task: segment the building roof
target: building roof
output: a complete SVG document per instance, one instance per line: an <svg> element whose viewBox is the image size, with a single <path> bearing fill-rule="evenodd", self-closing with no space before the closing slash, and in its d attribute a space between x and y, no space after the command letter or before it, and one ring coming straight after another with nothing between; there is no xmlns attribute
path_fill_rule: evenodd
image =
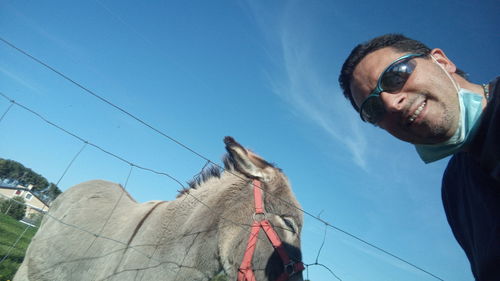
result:
<svg viewBox="0 0 500 281"><path fill-rule="evenodd" d="M28 192L36 198L41 202L48 208L49 206L49 204L48 204L36 194L31 191L30 189L20 186L14 186L0 182L0 189L17 190L25 191Z"/></svg>

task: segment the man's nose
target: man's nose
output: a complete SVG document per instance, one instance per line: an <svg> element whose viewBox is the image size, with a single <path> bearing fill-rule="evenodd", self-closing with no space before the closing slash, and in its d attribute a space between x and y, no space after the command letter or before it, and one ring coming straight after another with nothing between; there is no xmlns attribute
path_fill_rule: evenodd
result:
<svg viewBox="0 0 500 281"><path fill-rule="evenodd" d="M407 97L405 93L401 92L395 93L381 92L380 95L381 99L383 102L385 107L388 112L399 112L403 110L404 108L404 104Z"/></svg>

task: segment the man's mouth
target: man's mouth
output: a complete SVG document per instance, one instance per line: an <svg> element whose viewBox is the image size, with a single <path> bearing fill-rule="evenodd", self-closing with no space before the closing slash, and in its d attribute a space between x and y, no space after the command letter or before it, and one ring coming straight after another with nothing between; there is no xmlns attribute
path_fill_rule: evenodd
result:
<svg viewBox="0 0 500 281"><path fill-rule="evenodd" d="M427 102L426 99L415 111L408 119L408 123L409 125L413 123L417 118L425 107Z"/></svg>

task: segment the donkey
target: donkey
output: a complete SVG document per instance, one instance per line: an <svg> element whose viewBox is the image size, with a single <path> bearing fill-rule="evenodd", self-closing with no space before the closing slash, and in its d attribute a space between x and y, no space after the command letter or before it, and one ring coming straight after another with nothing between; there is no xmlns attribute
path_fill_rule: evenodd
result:
<svg viewBox="0 0 500 281"><path fill-rule="evenodd" d="M225 137L227 153L224 158L224 171L213 166L208 169L173 201L152 201L138 204L120 185L102 180L95 180L82 183L67 190L54 201L40 228L29 246L25 259L15 276L14 281L99 280L200 280L207 281L219 274L226 274L230 280L303 280L300 245L300 234L303 222L302 213L288 181L282 171L238 143L232 137Z"/></svg>

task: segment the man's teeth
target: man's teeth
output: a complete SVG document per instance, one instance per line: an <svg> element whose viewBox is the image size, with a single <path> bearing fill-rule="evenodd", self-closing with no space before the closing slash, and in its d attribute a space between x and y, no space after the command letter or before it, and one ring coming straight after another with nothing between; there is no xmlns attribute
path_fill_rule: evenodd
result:
<svg viewBox="0 0 500 281"><path fill-rule="evenodd" d="M423 102L417 109L411 117L409 118L410 122L413 122L418 116L425 106L426 104L426 102Z"/></svg>

